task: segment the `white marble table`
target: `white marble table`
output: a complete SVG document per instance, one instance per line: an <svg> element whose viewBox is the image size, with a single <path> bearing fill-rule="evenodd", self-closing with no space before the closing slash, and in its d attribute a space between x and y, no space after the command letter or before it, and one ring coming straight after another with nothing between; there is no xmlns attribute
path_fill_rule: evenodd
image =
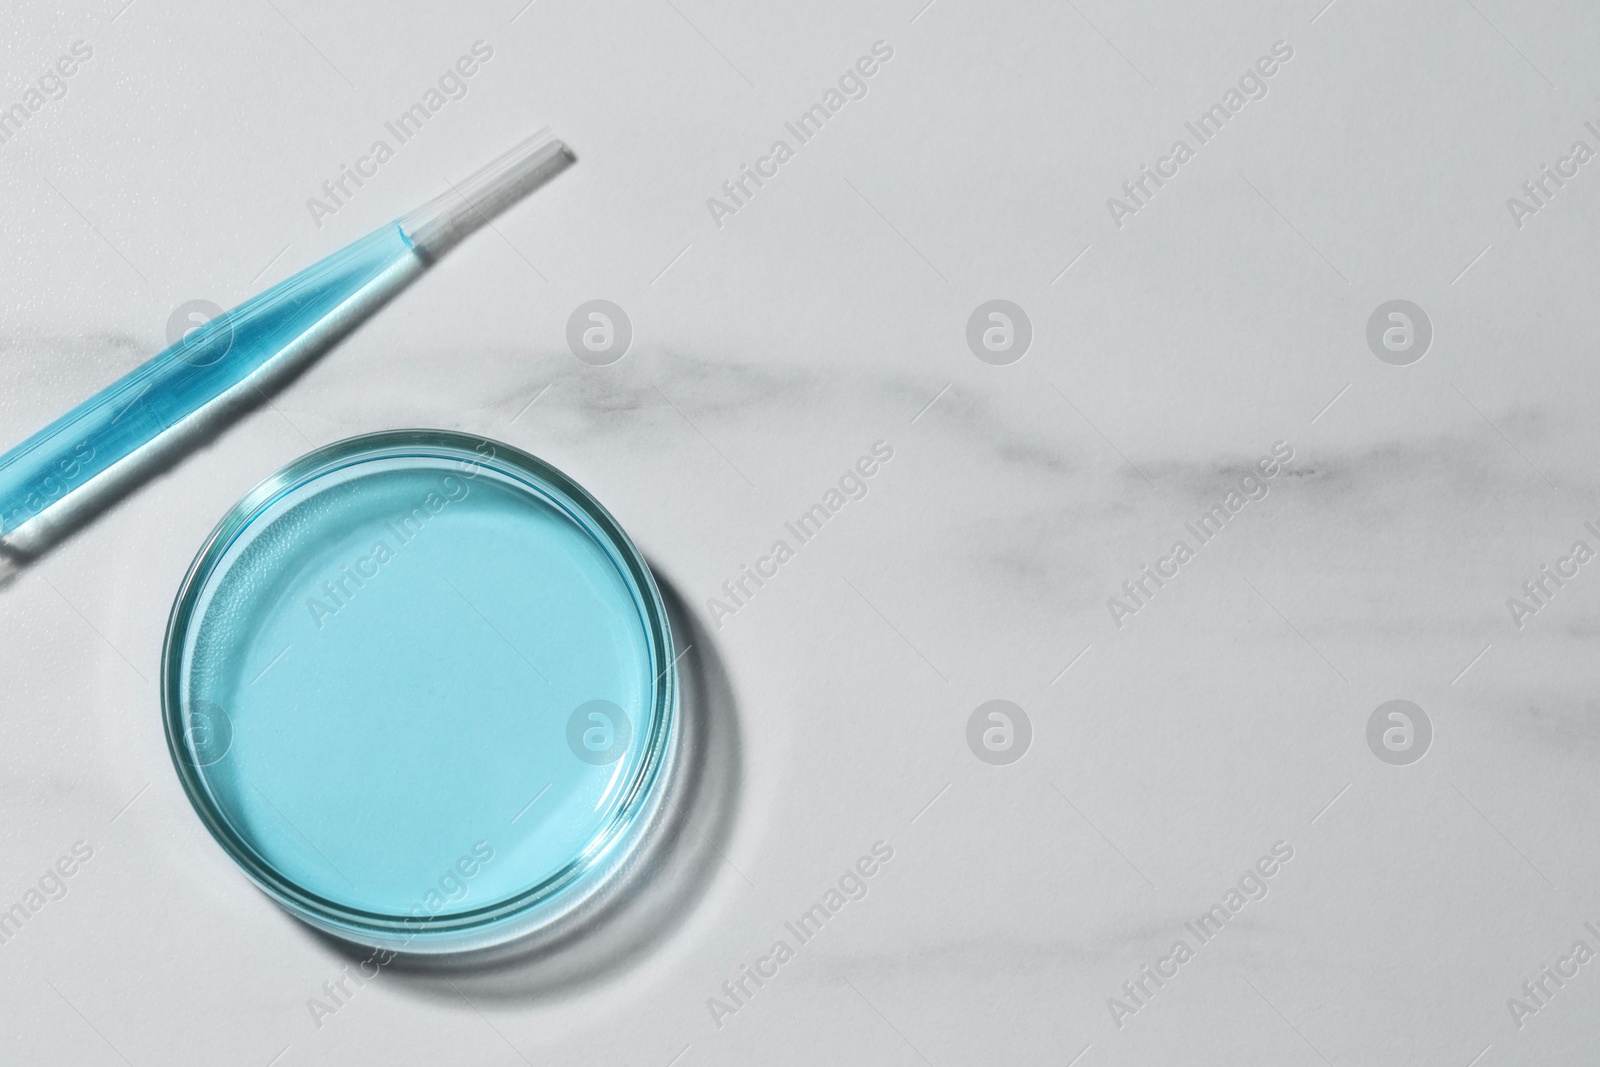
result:
<svg viewBox="0 0 1600 1067"><path fill-rule="evenodd" d="M482 234L264 408L106 515L0 592L0 909L23 902L28 920L0 946L0 1062L25 1063L1229 1064L1540 1064L1585 1062L1600 1040L1600 965L1571 955L1576 941L1600 952L1600 670L1587 650L1600 629L1600 567L1571 557L1576 541L1600 551L1595 477L1600 173L1573 145L1600 150L1600 9L1575 1L1231 3L807 4L765 9L706 0L367 5L135 3L11 6L0 35L0 109L22 103L0 147L5 192L0 437L11 443L163 345L171 310L194 298L229 305L425 199L534 128L549 123L579 152L579 166ZM203 535L248 487L315 444L406 425L469 429L529 449L576 476L620 518L702 629L701 670L724 680L714 860L644 936L574 970L415 974L391 967L320 1015L307 1007L351 962L257 892L203 831L171 771L153 681L171 597ZM731 615L708 605L880 440L894 455ZM634 339L619 363L591 367L567 350L567 316L598 297L625 309ZM1394 366L1368 348L1368 316L1394 298L1421 306L1434 334L1422 359ZM987 700L1014 701L1032 725L1025 757L997 766L968 749L968 718ZM1000 366L968 349L967 318L993 298L1021 306L1033 333L1023 358ZM1395 766L1368 746L1367 720L1388 700L1413 701L1433 726L1425 758ZM893 857L803 945L786 929L880 841ZM491 54L403 145L387 128L478 43ZM27 896L82 841L57 900ZM1275 444L1292 459L1227 499ZM79 40L92 54L62 80L44 79ZM734 998L723 987L758 965L778 973ZM329 204L343 165L370 175ZM1189 528L1220 501L1220 534ZM821 130L788 128L820 102Z"/></svg>

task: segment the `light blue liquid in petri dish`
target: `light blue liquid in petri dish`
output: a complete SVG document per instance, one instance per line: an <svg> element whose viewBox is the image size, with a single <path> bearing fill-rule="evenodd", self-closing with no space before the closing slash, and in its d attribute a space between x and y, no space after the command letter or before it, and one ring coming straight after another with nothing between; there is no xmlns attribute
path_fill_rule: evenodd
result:
<svg viewBox="0 0 1600 1067"><path fill-rule="evenodd" d="M305 457L251 493L228 515L199 556L174 609L164 662L163 701L174 762L203 822L246 871L280 903L319 927L352 940L421 952L483 947L535 929L589 891L635 842L630 835L659 793L675 733L675 682L669 629L649 569L606 511L561 473L505 445L430 430L355 438Z"/></svg>

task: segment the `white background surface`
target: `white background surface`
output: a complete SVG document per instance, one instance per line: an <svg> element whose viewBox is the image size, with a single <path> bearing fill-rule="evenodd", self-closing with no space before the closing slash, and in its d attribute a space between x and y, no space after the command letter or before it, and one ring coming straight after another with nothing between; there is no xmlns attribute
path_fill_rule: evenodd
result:
<svg viewBox="0 0 1600 1067"><path fill-rule="evenodd" d="M0 35L0 106L81 38L95 54L0 153L4 232L0 434L9 445L163 346L168 313L190 298L230 305L439 192L538 126L554 125L581 163L472 241L261 411L105 516L0 593L0 905L9 905L79 839L95 856L0 952L0 1059L7 1063L1134 1064L1550 1064L1587 1060L1600 1036L1600 961L1589 964L1519 1029L1506 1001L1600 922L1595 634L1600 627L1600 565L1589 566L1519 630L1505 602L1600 520L1594 471L1596 162L1518 229L1505 202L1600 120L1600 8L1525 0L1159 2L738 5L724 0L348 5L276 0L224 5L137 0L132 6L12 4ZM553 994L384 974L317 1026L306 1003L347 961L255 890L202 830L171 771L153 685L170 598L204 535L244 490L310 447L375 428L455 427L513 442L564 468L600 498L708 625L704 603L879 438L896 458L712 640L737 692L743 769L724 867L648 953L601 980ZM1120 630L1105 603L1278 440L1295 448L1292 468ZM878 839L896 859L739 1013L715 1026L706 1002ZM305 203L480 38L495 56L345 207L318 229ZM895 58L720 230L705 202L880 39ZM1254 101L1119 230L1104 204L1281 39L1295 52ZM1165 988L1119 1028L1107 1003L1278 840L1295 858ZM608 369L581 365L565 347L567 315L592 297L616 301L634 322L633 350ZM1422 305L1436 329L1427 357L1405 368L1379 362L1363 337L1372 309L1397 296ZM966 348L967 315L995 296L1021 304L1036 334L1020 363L990 367ZM1422 762L1389 767L1366 746L1367 716L1395 697L1418 702L1437 732ZM1016 701L1035 727L1025 759L992 768L966 748L968 714L994 697Z"/></svg>

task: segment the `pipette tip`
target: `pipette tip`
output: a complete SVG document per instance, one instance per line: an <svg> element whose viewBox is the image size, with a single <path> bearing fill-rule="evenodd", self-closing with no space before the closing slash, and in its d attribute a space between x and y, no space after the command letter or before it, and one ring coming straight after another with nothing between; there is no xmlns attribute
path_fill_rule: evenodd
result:
<svg viewBox="0 0 1600 1067"><path fill-rule="evenodd" d="M535 133L463 181L451 184L451 190L399 220L399 225L421 257L431 263L484 224L577 161L573 152L546 127Z"/></svg>

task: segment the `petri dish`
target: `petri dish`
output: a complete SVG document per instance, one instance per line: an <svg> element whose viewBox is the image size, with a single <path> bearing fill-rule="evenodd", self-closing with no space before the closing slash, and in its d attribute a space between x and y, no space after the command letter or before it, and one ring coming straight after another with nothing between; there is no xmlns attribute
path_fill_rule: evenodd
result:
<svg viewBox="0 0 1600 1067"><path fill-rule="evenodd" d="M321 930L357 943L412 953L460 952L499 945L583 913L649 834L672 766L677 736L676 679L669 623L648 565L617 523L593 497L551 465L505 444L451 432L416 429L347 439L308 454L264 481L229 511L202 547L175 600L163 652L161 692L166 735L177 773L203 824L248 876L283 907Z"/></svg>

